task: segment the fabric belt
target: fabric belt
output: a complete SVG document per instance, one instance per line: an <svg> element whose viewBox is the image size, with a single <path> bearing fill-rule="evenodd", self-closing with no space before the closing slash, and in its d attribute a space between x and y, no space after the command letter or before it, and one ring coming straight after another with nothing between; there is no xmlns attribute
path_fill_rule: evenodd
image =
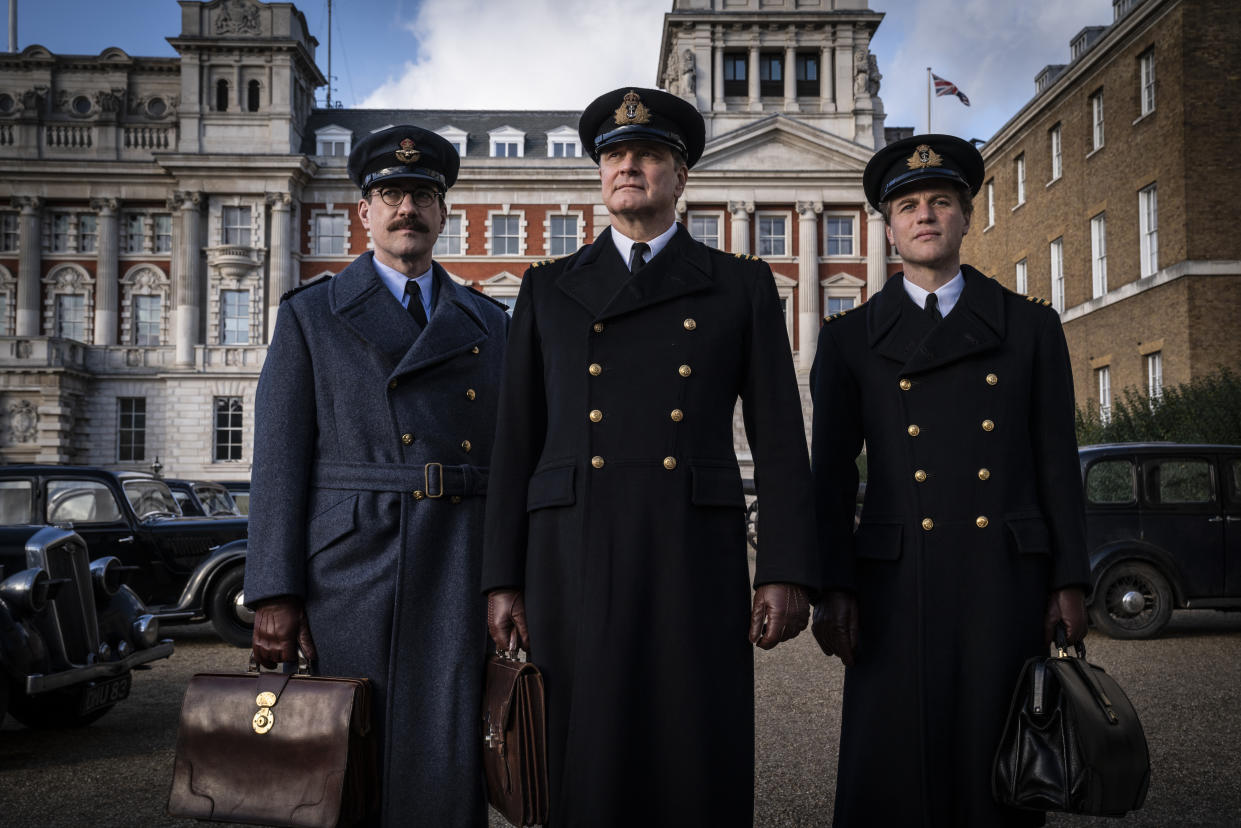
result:
<svg viewBox="0 0 1241 828"><path fill-rule="evenodd" d="M312 486L317 488L409 493L417 491L432 499L447 496L482 496L486 494L489 468L470 465L448 465L437 462L417 464L321 462L316 464L312 474Z"/></svg>

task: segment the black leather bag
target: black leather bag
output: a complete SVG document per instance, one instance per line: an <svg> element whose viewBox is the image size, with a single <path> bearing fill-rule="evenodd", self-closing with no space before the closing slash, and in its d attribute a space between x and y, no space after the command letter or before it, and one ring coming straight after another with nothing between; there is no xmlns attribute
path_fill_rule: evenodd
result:
<svg viewBox="0 0 1241 828"><path fill-rule="evenodd" d="M992 785L995 799L1002 804L1025 809L1118 817L1142 807L1148 787L1150 771L1148 749L1143 730L1131 703L1114 679L1100 667L1086 661L1084 645L1077 644L1075 657L1069 653L1061 637L1057 657L1028 659L1021 672L995 761Z"/></svg>
<svg viewBox="0 0 1241 828"><path fill-rule="evenodd" d="M499 653L491 655L487 662L482 711L484 746L483 761L489 802L512 824L520 827L546 823L548 808L548 795L544 688L540 671L532 664Z"/></svg>

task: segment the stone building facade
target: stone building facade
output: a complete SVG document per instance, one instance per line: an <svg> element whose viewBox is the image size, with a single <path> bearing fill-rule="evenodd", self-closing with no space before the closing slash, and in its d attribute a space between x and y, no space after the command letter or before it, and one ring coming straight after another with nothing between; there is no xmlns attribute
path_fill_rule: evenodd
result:
<svg viewBox="0 0 1241 828"><path fill-rule="evenodd" d="M185 477L232 479L249 476L254 393L282 293L302 282L335 274L370 245L344 165L352 144L372 130L407 121L435 130L456 144L463 157L459 182L449 194L450 220L435 256L456 279L510 302L529 263L569 253L607 227L595 167L578 144L576 111L429 111L314 108L314 91L325 83L303 15L290 4L249 0L182 0L182 32L170 39L178 58L134 58L113 47L93 56L54 55L38 45L0 57L0 462L75 462L148 469L157 458L166 472ZM868 45L882 18L861 0L672 0L655 75L636 85L658 85L693 102L706 117L708 144L677 211L692 234L715 247L764 257L773 269L798 367L809 369L821 315L861 303L897 267L885 244L881 218L866 208L860 178L869 155L886 140L878 65Z"/></svg>
<svg viewBox="0 0 1241 828"><path fill-rule="evenodd" d="M1237 95L1237 66L1241 64L1241 18L1230 0L1114 0L1114 19L1109 25L1086 28L1071 41L1069 64L1048 66L1036 77L1036 95L982 149L988 176L975 202L974 224L964 244L964 259L1018 291L1048 298L1060 312L1072 356L1077 401L1097 405L1104 415L1127 386L1157 396L1163 387L1188 381L1223 367L1241 370L1241 246L1226 199L1241 189L1241 165L1236 161L1241 102Z"/></svg>

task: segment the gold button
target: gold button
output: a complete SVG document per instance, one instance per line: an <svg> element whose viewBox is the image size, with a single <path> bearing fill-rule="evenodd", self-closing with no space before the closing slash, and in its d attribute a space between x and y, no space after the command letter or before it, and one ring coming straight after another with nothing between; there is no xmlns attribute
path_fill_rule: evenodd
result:
<svg viewBox="0 0 1241 828"><path fill-rule="evenodd" d="M413 498L417 501L424 499L425 495L421 490L414 490L412 493Z"/></svg>
<svg viewBox="0 0 1241 828"><path fill-rule="evenodd" d="M901 390L908 391L913 386L910 380L906 378L902 378L899 382L899 386Z"/></svg>
<svg viewBox="0 0 1241 828"><path fill-rule="evenodd" d="M669 456L664 458L663 463L664 468L668 470L673 470L676 468L677 462L674 457Z"/></svg>
<svg viewBox="0 0 1241 828"><path fill-rule="evenodd" d="M987 419L982 422L981 426L983 430L989 432L994 430L995 426L994 421Z"/></svg>
<svg viewBox="0 0 1241 828"><path fill-rule="evenodd" d="M978 528L982 529L987 527L989 523L987 516L979 516L975 521Z"/></svg>
<svg viewBox="0 0 1241 828"><path fill-rule="evenodd" d="M691 368L688 364L684 364L679 367L678 372L681 377L688 377L693 373Z"/></svg>
<svg viewBox="0 0 1241 828"><path fill-rule="evenodd" d="M601 333L604 329L604 325L602 322L598 322L593 325L593 331L596 333Z"/></svg>
<svg viewBox="0 0 1241 828"><path fill-rule="evenodd" d="M988 480L991 474L987 468L980 468L977 473L980 480L984 481Z"/></svg>
<svg viewBox="0 0 1241 828"><path fill-rule="evenodd" d="M601 421L603 416L601 411L597 409L589 411L589 418L592 422L597 423Z"/></svg>
<svg viewBox="0 0 1241 828"><path fill-rule="evenodd" d="M679 409L673 409L670 414L671 420L675 422L681 422L684 416L682 411Z"/></svg>
<svg viewBox="0 0 1241 828"><path fill-rule="evenodd" d="M388 387L391 390L396 389L398 385L398 381L394 379L389 382Z"/></svg>
<svg viewBox="0 0 1241 828"><path fill-rule="evenodd" d="M692 331L696 329L696 321L692 318L688 318L683 321L683 327L688 331Z"/></svg>
<svg viewBox="0 0 1241 828"><path fill-rule="evenodd" d="M467 399L472 401L476 399L476 394L475 390L471 388L466 391L465 395Z"/></svg>
<svg viewBox="0 0 1241 828"><path fill-rule="evenodd" d="M461 503L462 499L460 496L452 496L450 499L451 503L456 504Z"/></svg>
<svg viewBox="0 0 1241 828"><path fill-rule="evenodd" d="M472 348L472 353L474 354L478 354L480 353L480 349L477 345Z"/></svg>
<svg viewBox="0 0 1241 828"><path fill-rule="evenodd" d="M907 429L907 433L912 437L917 437L920 433L920 428L915 424L911 424Z"/></svg>
<svg viewBox="0 0 1241 828"><path fill-rule="evenodd" d="M472 448L472 444L469 440L465 440L460 444L462 449L466 452L470 452Z"/></svg>
<svg viewBox="0 0 1241 828"><path fill-rule="evenodd" d="M602 372L602 366L597 363L591 363L588 368L590 375L595 376L599 376Z"/></svg>
<svg viewBox="0 0 1241 828"><path fill-rule="evenodd" d="M927 478L927 473L923 470L919 469L914 472L914 479L918 482L924 482Z"/></svg>
<svg viewBox="0 0 1241 828"><path fill-rule="evenodd" d="M412 434L408 433L401 434L401 440L403 444L407 446L412 444L414 438Z"/></svg>
<svg viewBox="0 0 1241 828"><path fill-rule="evenodd" d="M993 373L986 374L985 380L987 384L993 386L998 383L998 379L997 375Z"/></svg>
<svg viewBox="0 0 1241 828"><path fill-rule="evenodd" d="M600 456L594 456L591 461L591 465L596 469L601 469L604 465L604 459Z"/></svg>
<svg viewBox="0 0 1241 828"><path fill-rule="evenodd" d="M923 519L921 523L922 528L926 531L932 530L934 526L934 523L932 519L928 517Z"/></svg>

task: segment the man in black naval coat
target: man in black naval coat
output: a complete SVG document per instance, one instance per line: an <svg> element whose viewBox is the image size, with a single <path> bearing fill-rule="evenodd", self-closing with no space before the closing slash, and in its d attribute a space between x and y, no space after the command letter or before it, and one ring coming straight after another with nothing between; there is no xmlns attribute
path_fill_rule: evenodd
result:
<svg viewBox="0 0 1241 828"><path fill-rule="evenodd" d="M796 635L808 623L808 590L817 586L809 468L794 368L773 276L764 262L707 248L675 221L675 204L704 145L703 119L691 105L665 92L627 87L603 95L585 110L578 130L596 162L612 226L576 254L526 271L517 302L507 358L488 503L482 586L489 594L489 627L498 647L524 646L544 672L547 693L551 823L558 826L730 826L751 824L753 807L753 644L767 649ZM740 395L765 515L751 601L747 564L743 488L733 444L733 413Z"/></svg>
<svg viewBox="0 0 1241 828"><path fill-rule="evenodd" d="M847 664L835 809L835 826L930 826L948 828L1043 824L1043 813L1004 809L993 801L990 784L993 760L1019 669L1027 658L1046 652L1055 623L1064 622L1071 642L1085 635L1084 591L1088 576L1069 356L1058 316L1045 302L1017 295L960 261L959 250L983 176L983 159L972 145L951 136L923 135L892 143L875 154L863 174L867 200L884 215L888 242L895 245L905 267L862 307L828 319L822 327L812 377L814 408L812 457L826 597L816 606L813 631L823 650ZM861 523L854 532L855 459L865 444L868 476Z"/></svg>
<svg viewBox="0 0 1241 828"><path fill-rule="evenodd" d="M363 194L357 212L375 245L339 274L294 290L283 299L257 392L249 551L245 583L246 602L256 609L253 653L264 666L295 659L299 642L324 675L365 676L375 683L374 719L380 738L383 825L486 826L478 716L486 642L484 603L477 589L481 566L483 508L508 319L499 303L455 283L431 256L446 215L444 193L456 180L460 160L451 143L417 126L396 126L364 136L349 155L348 172Z"/></svg>

